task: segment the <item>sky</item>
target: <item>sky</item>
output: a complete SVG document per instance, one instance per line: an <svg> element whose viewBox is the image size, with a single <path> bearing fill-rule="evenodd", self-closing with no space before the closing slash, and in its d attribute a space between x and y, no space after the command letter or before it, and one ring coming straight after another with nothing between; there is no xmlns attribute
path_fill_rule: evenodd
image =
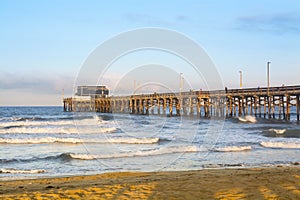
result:
<svg viewBox="0 0 300 200"><path fill-rule="evenodd" d="M174 0L161 1L157 0L146 1L130 0L123 1L119 0L103 1L46 0L42 1L34 0L0 0L0 106L29 105L62 105L62 96L71 96L76 78L84 62L95 49L104 42L121 33L135 29L151 27L173 30L190 38L201 46L214 63L220 75L224 85L230 88L239 88L239 71L243 71L243 87L251 87L266 86L266 63L270 60L270 80L271 86L290 85L300 85L300 2L296 0L254 0L250 1L232 0L188 0L184 1ZM107 77L105 83L112 87L109 81L118 79L126 73L126 65L129 59L124 58L120 65ZM194 88L199 88L194 79L190 78ZM175 71L180 71L175 66ZM134 58L139 58L138 54ZM123 74L118 74L121 70Z"/></svg>

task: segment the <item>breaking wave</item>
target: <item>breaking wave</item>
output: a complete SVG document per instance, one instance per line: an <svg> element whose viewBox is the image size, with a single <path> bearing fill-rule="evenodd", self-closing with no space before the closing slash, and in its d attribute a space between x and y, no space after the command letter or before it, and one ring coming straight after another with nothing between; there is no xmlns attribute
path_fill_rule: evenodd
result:
<svg viewBox="0 0 300 200"><path fill-rule="evenodd" d="M70 153L62 153L62 154L51 156L42 157L38 157L20 158L4 159L0 159L0 163L2 164L13 163L25 163L39 161L47 160L45 161L54 160L67 161L73 159L70 157Z"/></svg>
<svg viewBox="0 0 300 200"><path fill-rule="evenodd" d="M284 142L261 142L260 145L264 147L273 148L298 148L296 149L300 148L300 143Z"/></svg>
<svg viewBox="0 0 300 200"><path fill-rule="evenodd" d="M169 147L160 149L146 150L131 152L125 152L114 154L93 155L89 154L74 154L72 153L70 154L71 158L76 159L86 160L103 159L118 158L135 157L139 157L152 156L165 154L180 153L185 153L198 152L202 150L197 147L198 146L171 146L173 147Z"/></svg>
<svg viewBox="0 0 300 200"><path fill-rule="evenodd" d="M229 147L215 148L214 151L219 152L233 152L248 151L252 149L252 147L250 146L227 146Z"/></svg>
<svg viewBox="0 0 300 200"><path fill-rule="evenodd" d="M0 173L4 173L17 174L32 174L43 173L47 171L42 169L30 170L26 170L10 169L0 169Z"/></svg>
<svg viewBox="0 0 300 200"><path fill-rule="evenodd" d="M84 142L80 139L78 138L62 138L50 137L47 137L43 138L0 138L0 143L15 144L33 144L50 143L80 143Z"/></svg>
<svg viewBox="0 0 300 200"><path fill-rule="evenodd" d="M0 163L2 164L13 163L22 163L44 161L42 160L51 161L49 160L57 161L55 160L64 161L69 161L73 159L86 160L102 159L119 158L133 157L152 156L165 154L180 153L189 153L203 151L205 151L196 146L171 146L173 147L169 147L160 149L144 150L132 152L124 152L113 154L94 155L90 154L65 153L64 153L57 155L42 157L18 158L20 159L15 158L9 159L0 159Z"/></svg>
<svg viewBox="0 0 300 200"><path fill-rule="evenodd" d="M112 127L83 127L77 126L76 128L74 127L24 127L20 126L22 127L16 127L4 128L0 129L0 134L77 134L79 129L81 133L83 129L85 134L86 133L91 133L89 134L98 133L110 133L115 131L119 129Z"/></svg>
<svg viewBox="0 0 300 200"><path fill-rule="evenodd" d="M267 131L273 132L277 134L283 134L288 130L286 129L270 129Z"/></svg>
<svg viewBox="0 0 300 200"><path fill-rule="evenodd" d="M135 144L151 144L158 143L160 139L158 138L109 138L108 137L107 142L112 143L118 143Z"/></svg>
<svg viewBox="0 0 300 200"><path fill-rule="evenodd" d="M52 127L54 128L46 127L15 127L13 128L14 127L7 129L0 129L0 134L18 134L23 133L28 134L35 133L39 134L40 133L49 133L66 134L72 134L77 133L77 129L76 128L58 127Z"/></svg>
<svg viewBox="0 0 300 200"><path fill-rule="evenodd" d="M46 126L53 125L57 126L70 125L74 125L74 122L70 120L66 120L64 121L20 121L2 122L0 123L0 127L5 128L13 127L28 126Z"/></svg>
<svg viewBox="0 0 300 200"><path fill-rule="evenodd" d="M205 164L201 167L205 168L209 168L207 169L214 168L222 168L227 167L225 168L230 167L230 168L233 167L244 167L245 165L241 163L236 163L238 164Z"/></svg>
<svg viewBox="0 0 300 200"><path fill-rule="evenodd" d="M238 120L241 122L246 122L255 123L257 121L255 117L253 116L248 115L244 117L238 117Z"/></svg>
<svg viewBox="0 0 300 200"><path fill-rule="evenodd" d="M15 144L31 144L52 143L70 143L74 144L81 143L118 143L123 144L121 143L128 144L150 144L159 143L159 138L108 138L101 139L93 138L88 139L74 138L65 138L49 137L45 137L43 138L0 138L0 143Z"/></svg>

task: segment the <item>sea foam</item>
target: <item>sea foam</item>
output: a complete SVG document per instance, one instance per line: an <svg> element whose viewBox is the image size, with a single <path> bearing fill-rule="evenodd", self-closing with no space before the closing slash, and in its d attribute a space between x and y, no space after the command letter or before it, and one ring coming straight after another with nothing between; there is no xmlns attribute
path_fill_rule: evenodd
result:
<svg viewBox="0 0 300 200"><path fill-rule="evenodd" d="M123 138L119 137L121 138L109 138L108 137L107 142L112 143L118 143L135 144L151 144L159 142L159 138Z"/></svg>
<svg viewBox="0 0 300 200"><path fill-rule="evenodd" d="M202 150L197 147L198 146L171 146L173 147L168 147L159 149L147 150L131 152L124 152L113 154L94 155L90 154L70 154L71 157L75 159L87 160L100 159L120 158L131 157L135 157L150 156L166 154L179 153L185 153L198 152Z"/></svg>
<svg viewBox="0 0 300 200"><path fill-rule="evenodd" d="M226 146L228 147L216 148L215 147L214 151L221 152L233 152L248 151L252 149L252 147L250 146Z"/></svg>
<svg viewBox="0 0 300 200"><path fill-rule="evenodd" d="M261 146L272 148L298 148L296 149L300 148L300 143L290 142L261 142L261 144L260 142Z"/></svg>
<svg viewBox="0 0 300 200"><path fill-rule="evenodd" d="M74 122L70 120L66 121L64 120L60 120L62 121L18 121L2 122L0 123L0 127L4 128L7 127L25 126L47 126L51 125L56 126L70 125L74 125Z"/></svg>
<svg viewBox="0 0 300 200"><path fill-rule="evenodd" d="M4 173L17 174L32 174L43 173L47 171L42 169L30 170L26 170L10 169L0 169L0 173Z"/></svg>
<svg viewBox="0 0 300 200"><path fill-rule="evenodd" d="M90 134L105 133L109 133L113 132L117 130L117 128L113 127L91 127L77 126L76 128L74 127L13 127L4 129L0 129L0 134L74 134L81 133Z"/></svg>
<svg viewBox="0 0 300 200"><path fill-rule="evenodd" d="M283 134L288 130L284 129L270 129L267 131L274 132L277 134Z"/></svg>
<svg viewBox="0 0 300 200"><path fill-rule="evenodd" d="M239 121L243 122L247 122L254 123L257 121L255 117L253 116L248 115L244 117L238 117Z"/></svg>
<svg viewBox="0 0 300 200"><path fill-rule="evenodd" d="M80 139L76 138L63 138L49 137L46 137L42 138L0 138L0 143L15 144L32 144L49 143L80 143L84 142Z"/></svg>
<svg viewBox="0 0 300 200"><path fill-rule="evenodd" d="M65 134L73 134L78 132L76 128L62 127L12 127L14 128L4 129L0 129L0 134L33 134L48 133Z"/></svg>
<svg viewBox="0 0 300 200"><path fill-rule="evenodd" d="M0 138L0 143L15 144L31 144L52 143L74 143L72 144L81 143L103 143L101 144L107 143L111 143L138 144L153 144L159 142L159 138L108 138L103 139L93 138L88 139L74 138L69 138L48 137L45 137L41 138Z"/></svg>

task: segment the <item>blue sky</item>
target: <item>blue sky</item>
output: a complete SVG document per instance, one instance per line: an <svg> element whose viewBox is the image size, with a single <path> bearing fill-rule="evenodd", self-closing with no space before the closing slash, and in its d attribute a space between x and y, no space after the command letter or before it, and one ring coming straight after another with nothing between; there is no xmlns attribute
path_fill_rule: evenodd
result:
<svg viewBox="0 0 300 200"><path fill-rule="evenodd" d="M61 98L62 88L65 88L65 95L71 95L74 80L83 62L98 45L115 35L133 29L147 27L156 27L174 30L186 35L194 40L204 48L215 64L222 77L224 84L230 88L239 87L238 76L238 71L243 70L244 87L251 87L264 86L266 82L266 62L271 60L271 85L299 85L300 64L300 2L295 0L275 1L264 0L242 1L234 0L220 1L216 0L158 1L88 1L54 0L44 1L0 0L0 91L1 95L0 105L61 105Z"/></svg>

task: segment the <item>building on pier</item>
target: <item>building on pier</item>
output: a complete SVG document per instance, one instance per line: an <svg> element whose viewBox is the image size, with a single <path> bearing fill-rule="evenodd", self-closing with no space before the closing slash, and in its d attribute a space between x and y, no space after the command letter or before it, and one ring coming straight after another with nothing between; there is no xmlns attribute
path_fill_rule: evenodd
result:
<svg viewBox="0 0 300 200"><path fill-rule="evenodd" d="M78 86L76 91L75 96L89 96L93 98L108 97L109 93L109 89L104 86Z"/></svg>

